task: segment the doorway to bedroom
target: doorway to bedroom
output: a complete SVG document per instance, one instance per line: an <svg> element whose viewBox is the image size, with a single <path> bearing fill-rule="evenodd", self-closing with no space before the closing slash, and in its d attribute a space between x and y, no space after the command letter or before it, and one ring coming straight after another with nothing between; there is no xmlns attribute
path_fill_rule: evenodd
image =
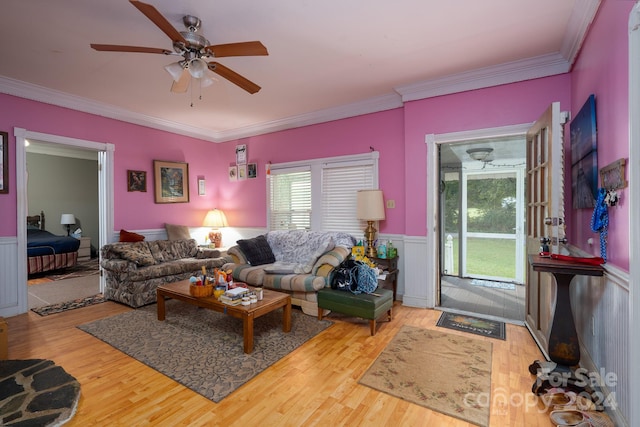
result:
<svg viewBox="0 0 640 427"><path fill-rule="evenodd" d="M43 229L55 235L67 235L67 226L60 223L63 215L72 215L73 224L68 226L72 236L80 240L77 264L71 267L37 273L28 275L28 309L43 307L94 296L100 292L97 246L99 234L98 161L98 152L32 140L26 148L27 182L27 204L29 216L41 217Z"/></svg>
<svg viewBox="0 0 640 427"><path fill-rule="evenodd" d="M19 257L25 257L19 263L26 267L18 270L19 297L19 305L22 312L41 304L49 305L99 294L103 288L103 280L99 273L99 249L110 237L109 230L113 230L113 145L109 144L38 133L16 128L16 174L17 188L24 196L18 198L17 213L22 218L45 211L46 229L57 235L67 235L67 229L61 220L63 214L73 214L75 221L68 230L82 239L79 261L75 268L41 273L37 281L27 275L26 238L26 224L22 220L18 226ZM43 181L54 181L54 187L43 190ZM41 171L58 164L57 173Z"/></svg>

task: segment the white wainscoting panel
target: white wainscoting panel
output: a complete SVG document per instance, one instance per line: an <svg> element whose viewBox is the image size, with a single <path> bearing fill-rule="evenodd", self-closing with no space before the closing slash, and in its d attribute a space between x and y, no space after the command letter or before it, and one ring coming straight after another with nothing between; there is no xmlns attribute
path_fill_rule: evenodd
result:
<svg viewBox="0 0 640 427"><path fill-rule="evenodd" d="M404 250L402 263L404 272L404 286L403 305L421 308L433 308L435 303L434 298L435 293L434 289L436 284L430 282L433 275L430 271L431 264L427 248L427 238L420 236L405 236L404 241Z"/></svg>
<svg viewBox="0 0 640 427"><path fill-rule="evenodd" d="M14 237L0 237L0 317L9 317L20 314L19 288L17 267L18 263L17 256L17 239Z"/></svg>
<svg viewBox="0 0 640 427"><path fill-rule="evenodd" d="M628 339L629 335L629 278L628 274L614 267L605 265L605 275L601 277L575 276L572 286L572 308L581 345L581 367L582 367L603 377L602 386L605 395L609 394L616 407L608 407L607 411L616 419L616 425L628 425L631 403L629 399L631 385L630 380Z"/></svg>

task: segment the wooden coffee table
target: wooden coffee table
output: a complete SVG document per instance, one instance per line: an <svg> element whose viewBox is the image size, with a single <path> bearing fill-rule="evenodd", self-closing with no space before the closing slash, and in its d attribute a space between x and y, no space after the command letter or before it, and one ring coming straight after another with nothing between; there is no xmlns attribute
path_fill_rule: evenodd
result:
<svg viewBox="0 0 640 427"><path fill-rule="evenodd" d="M197 298L190 295L189 290L190 281L184 280L159 286L157 290L157 314L159 322L165 320L165 298L180 300L189 304L223 313L243 320L244 353L249 353L253 352L254 320L283 306L283 332L291 332L291 298L289 294L263 289L263 300L247 306L240 305L232 306L224 304L213 297Z"/></svg>

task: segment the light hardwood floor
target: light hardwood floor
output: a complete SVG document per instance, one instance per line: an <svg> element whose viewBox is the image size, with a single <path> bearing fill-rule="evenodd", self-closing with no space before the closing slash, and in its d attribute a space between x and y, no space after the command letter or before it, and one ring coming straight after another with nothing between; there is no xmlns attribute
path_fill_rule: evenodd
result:
<svg viewBox="0 0 640 427"><path fill-rule="evenodd" d="M367 321L330 315L335 324L263 372L218 404L214 403L76 328L80 324L126 311L131 308L111 302L44 317L30 312L7 319L9 334L9 359L41 358L52 359L80 381L82 392L76 415L66 426L254 426L344 425L349 426L469 426L469 424L358 384L359 379L403 324L435 330L440 311L405 307L396 301L393 321L379 322L378 333L371 338ZM548 415L540 411L531 392L534 379L528 372L528 364L542 356L525 327L507 324L507 341L477 337L493 343L491 426L552 426ZM453 334L462 333L439 328Z"/></svg>

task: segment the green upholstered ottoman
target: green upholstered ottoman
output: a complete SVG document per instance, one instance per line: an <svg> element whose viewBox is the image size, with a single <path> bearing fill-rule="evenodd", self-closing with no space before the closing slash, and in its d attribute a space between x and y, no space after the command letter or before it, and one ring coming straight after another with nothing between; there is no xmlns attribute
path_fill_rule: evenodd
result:
<svg viewBox="0 0 640 427"><path fill-rule="evenodd" d="M324 309L359 318L368 319L370 324L371 336L375 335L376 331L376 320L387 311L389 321L392 317L393 291L388 289L378 288L373 294L354 294L348 291L336 290L329 288L322 288L317 292L318 312L318 319L322 320Z"/></svg>

